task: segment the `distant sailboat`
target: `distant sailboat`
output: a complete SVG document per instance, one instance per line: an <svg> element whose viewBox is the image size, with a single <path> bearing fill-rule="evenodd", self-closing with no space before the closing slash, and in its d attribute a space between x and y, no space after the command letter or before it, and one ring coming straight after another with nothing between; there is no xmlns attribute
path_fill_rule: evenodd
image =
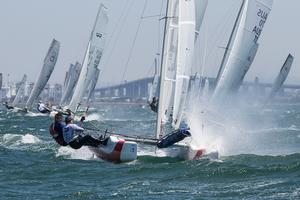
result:
<svg viewBox="0 0 300 200"><path fill-rule="evenodd" d="M25 73L24 75L20 83L19 82L19 87L17 91L16 95L13 102L12 101L12 106L15 107L19 102L20 104L21 99L24 98L25 94L25 88L27 79L27 75Z"/></svg>
<svg viewBox="0 0 300 200"><path fill-rule="evenodd" d="M33 106L34 101L36 100L43 90L47 83L54 69L58 56L60 47L60 43L57 40L53 39L53 40L50 47L44 60L44 64L36 82L35 83L30 95L26 103L25 110L31 110Z"/></svg>
<svg viewBox="0 0 300 200"><path fill-rule="evenodd" d="M274 82L271 90L269 95L268 96L268 101L269 101L273 98L274 98L277 93L280 89L285 81L290 71L291 67L293 63L294 57L290 54L289 54L286 60L279 73Z"/></svg>
<svg viewBox="0 0 300 200"><path fill-rule="evenodd" d="M243 78L248 70L253 60L257 50L257 41L263 29L265 23L271 10L273 0L244 0L242 6L241 13L234 41L233 42L232 49L228 53L228 58L226 63L223 68L219 71L219 75L217 79L217 84L215 90L211 99L212 103L215 104L223 101L226 96L231 94L234 89L238 88L241 83Z"/></svg>
<svg viewBox="0 0 300 200"><path fill-rule="evenodd" d="M66 74L65 82L64 85L63 94L60 102L60 106L62 106L66 104L71 100L74 89L78 80L81 69L81 66L77 61L75 65L71 64L67 73Z"/></svg>
<svg viewBox="0 0 300 200"><path fill-rule="evenodd" d="M108 22L107 8L102 4L101 4L98 11L96 19L88 44L85 56L83 62L81 71L74 93L70 102L67 107L74 113L76 112L82 102L84 94L85 94L86 90L90 85L90 84L93 79L93 77L97 70L103 54L106 37L106 29Z"/></svg>

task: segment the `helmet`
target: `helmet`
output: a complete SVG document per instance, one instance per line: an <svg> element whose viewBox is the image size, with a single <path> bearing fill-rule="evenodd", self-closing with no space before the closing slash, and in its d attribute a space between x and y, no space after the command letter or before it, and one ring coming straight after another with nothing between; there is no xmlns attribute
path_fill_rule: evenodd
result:
<svg viewBox="0 0 300 200"><path fill-rule="evenodd" d="M73 119L73 117L71 116L67 116L65 119L65 123L68 123L72 121Z"/></svg>

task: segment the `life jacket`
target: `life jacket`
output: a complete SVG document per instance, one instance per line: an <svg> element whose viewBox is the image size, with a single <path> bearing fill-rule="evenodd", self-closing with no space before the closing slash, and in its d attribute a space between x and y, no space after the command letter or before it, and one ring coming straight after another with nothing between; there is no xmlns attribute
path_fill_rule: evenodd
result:
<svg viewBox="0 0 300 200"><path fill-rule="evenodd" d="M51 135L59 145L63 146L67 146L68 144L64 141L62 133L57 132L55 129L55 123L52 123L49 128L49 131Z"/></svg>

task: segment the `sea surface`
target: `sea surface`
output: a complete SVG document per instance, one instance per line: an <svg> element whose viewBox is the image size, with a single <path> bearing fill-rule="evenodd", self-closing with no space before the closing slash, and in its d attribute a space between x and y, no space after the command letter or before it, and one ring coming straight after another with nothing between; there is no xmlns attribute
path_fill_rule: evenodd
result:
<svg viewBox="0 0 300 200"><path fill-rule="evenodd" d="M190 161L181 160L161 153L155 155L155 149L139 146L137 161L129 163L114 164L97 159L87 148L76 150L58 146L49 135L48 128L52 120L49 116L38 114L23 114L12 112L7 112L4 108L0 108L0 199L6 200L23 199L56 199L60 200L65 199L168 199L300 199L300 105L292 104L282 105L278 104L262 108L239 109L231 111L230 120L224 120L224 117L209 117L223 124L222 131L217 134L210 134L214 128L211 128L199 137L208 138L206 143L214 143L220 154L220 158L212 160L208 158ZM154 135L155 123L155 114L151 112L147 106L136 104L97 104L92 108L85 124L89 128L96 127L103 130L107 129L116 133L150 136Z"/></svg>

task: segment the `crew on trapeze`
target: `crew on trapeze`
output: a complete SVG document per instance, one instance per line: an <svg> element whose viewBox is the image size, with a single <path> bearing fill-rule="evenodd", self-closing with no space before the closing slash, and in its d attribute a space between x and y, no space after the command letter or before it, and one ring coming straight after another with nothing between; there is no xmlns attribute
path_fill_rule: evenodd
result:
<svg viewBox="0 0 300 200"><path fill-rule="evenodd" d="M157 113L158 111L158 98L157 97L153 97L152 99L153 100L149 102L149 107L150 105L151 110Z"/></svg>
<svg viewBox="0 0 300 200"><path fill-rule="evenodd" d="M169 147L178 142L181 141L187 137L191 137L191 134L188 127L186 126L180 128L176 130L175 130L161 138L157 143L157 147L160 148L165 148Z"/></svg>
<svg viewBox="0 0 300 200"><path fill-rule="evenodd" d="M102 144L102 145L106 145L109 138L103 139L102 140L102 136L98 139L91 136L87 134L83 135L82 134L84 130L83 128L73 123L73 117L68 115L65 119L65 123L63 123L63 117L62 113L57 113L55 116L54 120L56 120L50 126L50 133L57 143L62 146L66 146L68 145L72 147L74 149L78 149L82 147L83 146L89 146L96 147ZM83 116L80 121L83 122L86 118Z"/></svg>
<svg viewBox="0 0 300 200"><path fill-rule="evenodd" d="M6 102L3 103L3 104L8 110L13 109L14 109L14 107L8 104L7 100Z"/></svg>
<svg viewBox="0 0 300 200"><path fill-rule="evenodd" d="M47 103L45 106L45 104L40 101L39 101L37 106L37 110L41 113L45 113L43 114L48 113L52 112L51 111L51 109Z"/></svg>

